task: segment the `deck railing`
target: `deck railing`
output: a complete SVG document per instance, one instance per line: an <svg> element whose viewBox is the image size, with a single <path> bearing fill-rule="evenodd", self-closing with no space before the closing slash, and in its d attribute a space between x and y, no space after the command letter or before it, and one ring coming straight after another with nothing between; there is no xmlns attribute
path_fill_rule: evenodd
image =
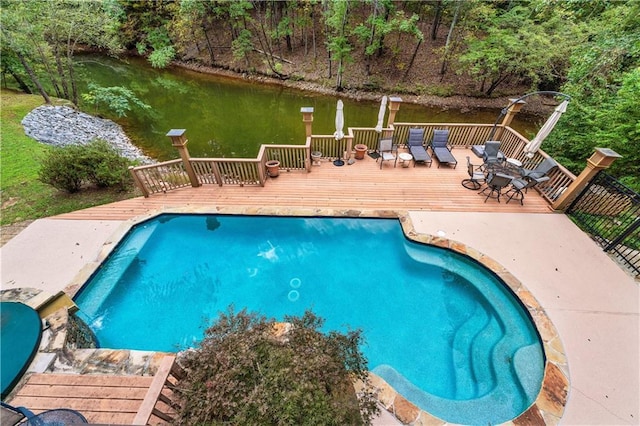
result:
<svg viewBox="0 0 640 426"><path fill-rule="evenodd" d="M428 146L433 137L433 130L440 129L444 129L449 130L449 144L453 147L462 147L467 148L473 145L477 145L484 144L491 132L493 126L488 124L441 123L404 123L396 122L394 125L394 142L400 145L406 145L410 128L420 128L424 130L424 136L425 146Z"/></svg>
<svg viewBox="0 0 640 426"><path fill-rule="evenodd" d="M129 168L136 184L142 191L144 196L147 197L151 194L167 192L167 191L192 185L184 168L184 164L181 159L176 159L159 163Z"/></svg>
<svg viewBox="0 0 640 426"><path fill-rule="evenodd" d="M164 423L173 423L177 412L180 408L180 400L181 396L178 387L179 381L185 378L186 374L184 370L175 362L175 356L167 355L161 361L159 367L132 424L137 425L158 424L158 420Z"/></svg>
<svg viewBox="0 0 640 426"><path fill-rule="evenodd" d="M349 158L356 144L366 145L368 151L376 151L380 137L392 137L396 145L405 146L410 128L421 128L425 130L424 143L428 147L435 129L449 129L449 144L454 148L468 148L473 145L483 145L493 131L493 125L487 124L443 123L394 123L379 133L374 128L352 127L348 128L344 138L337 141L333 135L312 135L307 137L304 145L262 145L256 158L189 158L189 163L194 173L196 181L192 183L182 160L172 160L151 165L130 168L136 184L140 187L145 197L155 193L160 193L188 186L198 186L206 184L250 186L264 186L267 175L266 170L266 163L274 160L279 161L279 170L311 172L311 153L320 152L322 158L330 161ZM530 157L523 151L528 140L510 127L499 125L496 139L501 141L501 150L508 157L520 160L525 168L533 168L549 156L540 150ZM551 179L535 187L551 205L563 193L576 178L570 171L560 166L548 175Z"/></svg>

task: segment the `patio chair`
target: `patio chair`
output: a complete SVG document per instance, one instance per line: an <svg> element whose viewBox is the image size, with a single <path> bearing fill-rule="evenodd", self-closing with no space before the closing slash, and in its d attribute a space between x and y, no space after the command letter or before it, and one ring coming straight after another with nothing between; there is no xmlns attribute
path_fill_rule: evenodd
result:
<svg viewBox="0 0 640 426"><path fill-rule="evenodd" d="M32 412L24 407L15 407L0 401L0 409L2 426L13 426L19 424L25 426L30 426L52 424L58 424L62 425L73 424L88 423L85 417L80 413L74 410L68 409L58 409L48 410L36 415Z"/></svg>
<svg viewBox="0 0 640 426"><path fill-rule="evenodd" d="M472 164L468 155L467 158L467 165L469 177L470 178L462 180L462 186L468 189L478 190L485 181L485 175L480 169L481 166Z"/></svg>
<svg viewBox="0 0 640 426"><path fill-rule="evenodd" d="M506 156L499 150L501 142L499 141L487 141L484 146L484 149L482 157L485 164L500 163L506 160Z"/></svg>
<svg viewBox="0 0 640 426"><path fill-rule="evenodd" d="M416 163L420 162L421 163L426 164L430 167L432 163L432 160L423 145L424 141L424 129L418 128L410 128L407 143L408 148L414 160L414 168Z"/></svg>
<svg viewBox="0 0 640 426"><path fill-rule="evenodd" d="M520 201L521 205L523 205L524 195L527 192L528 188L531 188L542 182L550 180L549 176L545 176L538 178L519 178L511 180L510 188L506 191L504 195L508 198L506 203L508 204L514 198Z"/></svg>
<svg viewBox="0 0 640 426"><path fill-rule="evenodd" d="M454 170L457 165L457 161L452 154L448 144L448 140L449 130L434 130L434 134L433 139L431 143L431 149L434 155L438 161L438 169L442 163L454 166Z"/></svg>
<svg viewBox="0 0 640 426"><path fill-rule="evenodd" d="M558 167L558 163L552 158L548 157L533 169L521 169L521 173L522 177L531 178L540 178L545 176L557 167Z"/></svg>
<svg viewBox="0 0 640 426"><path fill-rule="evenodd" d="M509 185L509 183L513 180L512 176L500 173L490 174L486 181L487 187L478 193L486 196L484 203L490 198L496 198L499 203L500 201L500 196L502 193L502 189Z"/></svg>
<svg viewBox="0 0 640 426"><path fill-rule="evenodd" d="M471 151L479 158L483 158L484 156L485 146L484 144L482 145L472 145L471 147ZM506 155L501 151L500 150L498 154L500 158L506 158Z"/></svg>
<svg viewBox="0 0 640 426"><path fill-rule="evenodd" d="M384 138L379 141L378 151L380 156L376 161L380 160L380 169L382 169L382 166L385 161L394 161L394 168L397 162L397 155L393 152L397 152L397 146L394 146L392 139L388 138Z"/></svg>

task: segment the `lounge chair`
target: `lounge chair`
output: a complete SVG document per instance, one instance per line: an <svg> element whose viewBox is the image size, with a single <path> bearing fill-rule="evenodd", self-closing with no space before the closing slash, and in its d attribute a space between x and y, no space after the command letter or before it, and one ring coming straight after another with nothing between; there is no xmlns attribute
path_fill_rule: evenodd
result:
<svg viewBox="0 0 640 426"><path fill-rule="evenodd" d="M435 157L438 161L438 168L442 164L454 165L454 169L457 165L457 161L452 154L450 149L448 145L448 140L449 130L434 130L434 134L433 139L431 143L431 149Z"/></svg>
<svg viewBox="0 0 640 426"><path fill-rule="evenodd" d="M478 190L485 181L485 177L484 173L480 170L480 166L472 164L468 155L467 158L467 165L469 177L470 178L462 180L462 186L468 189Z"/></svg>
<svg viewBox="0 0 640 426"><path fill-rule="evenodd" d="M531 178L540 178L545 176L558 166L558 164L552 157L548 157L533 169L521 169L521 173L522 177Z"/></svg>
<svg viewBox="0 0 640 426"><path fill-rule="evenodd" d="M418 128L410 128L407 143L408 148L414 160L414 168L416 163L420 162L421 163L426 164L430 167L432 163L432 160L423 145L424 141L424 129Z"/></svg>
<svg viewBox="0 0 640 426"><path fill-rule="evenodd" d="M393 152L397 152L397 146L393 146L393 140L389 138L383 138L385 139L380 139L378 149L380 156L376 161L380 160L380 168L381 170L383 165L384 161L389 161L393 160L395 168L397 161L397 155Z"/></svg>

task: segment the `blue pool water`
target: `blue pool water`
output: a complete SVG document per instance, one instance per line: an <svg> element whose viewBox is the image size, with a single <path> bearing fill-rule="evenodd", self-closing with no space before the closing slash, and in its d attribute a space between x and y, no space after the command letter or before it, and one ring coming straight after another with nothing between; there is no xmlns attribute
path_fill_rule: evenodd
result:
<svg viewBox="0 0 640 426"><path fill-rule="evenodd" d="M404 237L398 219L299 218L208 215L161 215L134 228L85 286L76 301L82 315L95 332L102 347L173 351L192 346L202 337L206 319L214 319L231 304L278 319L286 315L300 315L310 308L326 320L325 329L345 331L347 327L363 329L367 344L362 348L369 361L369 368L418 406L447 421L465 424L499 423L516 417L534 401L540 389L545 363L539 337L528 315L506 287L493 274L470 259L447 250L411 242Z"/></svg>

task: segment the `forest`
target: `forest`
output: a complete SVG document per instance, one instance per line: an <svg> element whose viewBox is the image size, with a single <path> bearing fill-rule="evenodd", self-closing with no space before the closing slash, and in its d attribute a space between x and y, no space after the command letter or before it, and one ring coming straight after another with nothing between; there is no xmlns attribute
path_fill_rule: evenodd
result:
<svg viewBox="0 0 640 426"><path fill-rule="evenodd" d="M242 76L254 76L341 92L366 92L443 98L464 97L477 99L479 105L500 97L516 97L536 91L555 91L571 96L570 106L542 148L576 174L580 171L595 147L609 147L623 156L609 171L634 190L640 190L640 155L637 148L640 137L640 2L633 0L435 0L427 1L361 0L309 0L305 1L247 0L226 1L204 0L111 0L93 1L67 0L31 1L1 0L2 16L1 51L3 84L41 95L48 102L50 97L65 98L77 105L101 99L125 110L135 105L136 95L127 87L92 87L91 93L79 93L77 79L82 70L76 53L89 50L109 55L142 55L158 69L176 64L207 70L224 70Z"/></svg>

